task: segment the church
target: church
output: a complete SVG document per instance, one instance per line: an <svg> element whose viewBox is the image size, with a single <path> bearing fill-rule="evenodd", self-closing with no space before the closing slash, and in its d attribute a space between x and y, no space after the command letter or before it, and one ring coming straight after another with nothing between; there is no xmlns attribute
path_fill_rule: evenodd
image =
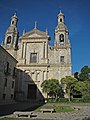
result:
<svg viewBox="0 0 90 120"><path fill-rule="evenodd" d="M5 38L3 42L2 47L14 57L18 62L16 66L16 72L17 76L15 82L15 98L19 100L39 100L46 96L42 93L42 90L41 85L44 80L52 79L57 79L60 81L63 77L72 75L71 53L71 48L70 41L68 37L69 33L67 26L65 24L65 18L64 14L60 11L57 18L57 25L55 29L55 35L54 46L50 46L49 44L50 36L48 35L48 31L42 31L38 29L36 23L35 24L34 29L28 32L23 31L22 36L19 37L19 34L17 26L18 18L16 14L13 15L11 19L10 24L5 34Z"/></svg>

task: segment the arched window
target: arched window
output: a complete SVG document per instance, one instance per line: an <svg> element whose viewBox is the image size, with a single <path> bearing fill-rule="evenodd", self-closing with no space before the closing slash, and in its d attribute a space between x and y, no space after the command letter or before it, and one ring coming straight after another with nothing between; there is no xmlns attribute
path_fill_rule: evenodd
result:
<svg viewBox="0 0 90 120"><path fill-rule="evenodd" d="M14 21L12 21L12 24L14 24Z"/></svg>
<svg viewBox="0 0 90 120"><path fill-rule="evenodd" d="M60 42L64 42L64 35L62 34L60 34L59 38Z"/></svg>
<svg viewBox="0 0 90 120"><path fill-rule="evenodd" d="M7 44L10 44L11 42L11 36L8 36L7 39Z"/></svg>
<svg viewBox="0 0 90 120"><path fill-rule="evenodd" d="M60 19L60 22L62 22L62 19Z"/></svg>

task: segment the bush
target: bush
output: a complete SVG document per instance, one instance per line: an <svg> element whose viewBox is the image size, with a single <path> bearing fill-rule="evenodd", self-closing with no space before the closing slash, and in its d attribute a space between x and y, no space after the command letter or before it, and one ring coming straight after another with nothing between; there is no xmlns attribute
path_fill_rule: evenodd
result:
<svg viewBox="0 0 90 120"><path fill-rule="evenodd" d="M79 102L83 101L83 99L81 98L72 98L71 101L72 102L78 103Z"/></svg>
<svg viewBox="0 0 90 120"><path fill-rule="evenodd" d="M69 98L58 98L57 100L52 98L49 98L45 100L49 103L70 103L68 99ZM73 103L90 103L90 98L72 98L71 101Z"/></svg>
<svg viewBox="0 0 90 120"><path fill-rule="evenodd" d="M65 102L69 102L68 98L59 98L57 102L62 102L60 103Z"/></svg>
<svg viewBox="0 0 90 120"><path fill-rule="evenodd" d="M82 102L86 103L90 103L90 98L74 98L70 101L73 102L79 103L77 102L81 103L80 102L84 103Z"/></svg>
<svg viewBox="0 0 90 120"><path fill-rule="evenodd" d="M52 98L49 98L45 100L50 103L56 103L54 102L59 103L62 102L60 103L64 102L68 102L68 98L60 98L56 99Z"/></svg>

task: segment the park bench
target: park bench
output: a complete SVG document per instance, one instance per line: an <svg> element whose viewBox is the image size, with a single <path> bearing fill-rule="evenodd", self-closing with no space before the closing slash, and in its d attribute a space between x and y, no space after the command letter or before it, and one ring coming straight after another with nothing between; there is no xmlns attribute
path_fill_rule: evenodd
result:
<svg viewBox="0 0 90 120"><path fill-rule="evenodd" d="M44 113L45 112L51 112L51 113L55 112L55 109L51 108L53 109L40 109L40 111Z"/></svg>
<svg viewBox="0 0 90 120"><path fill-rule="evenodd" d="M30 118L38 115L33 114L33 112L23 112L17 111L13 113L15 118L16 116L17 118L20 117L26 117Z"/></svg>

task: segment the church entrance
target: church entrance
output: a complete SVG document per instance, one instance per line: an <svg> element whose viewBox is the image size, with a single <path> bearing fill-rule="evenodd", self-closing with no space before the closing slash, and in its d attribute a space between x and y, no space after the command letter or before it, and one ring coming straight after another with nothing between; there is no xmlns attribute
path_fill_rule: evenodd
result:
<svg viewBox="0 0 90 120"><path fill-rule="evenodd" d="M36 100L37 88L35 84L28 84L28 90L27 95L27 99Z"/></svg>

